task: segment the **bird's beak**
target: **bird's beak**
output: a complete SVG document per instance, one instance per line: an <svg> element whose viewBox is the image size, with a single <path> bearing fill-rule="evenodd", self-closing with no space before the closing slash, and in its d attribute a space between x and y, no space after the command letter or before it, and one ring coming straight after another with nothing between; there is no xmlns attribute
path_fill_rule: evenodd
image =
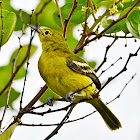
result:
<svg viewBox="0 0 140 140"><path fill-rule="evenodd" d="M30 24L29 26L34 30L40 34L44 35L40 28L38 28L34 25Z"/></svg>

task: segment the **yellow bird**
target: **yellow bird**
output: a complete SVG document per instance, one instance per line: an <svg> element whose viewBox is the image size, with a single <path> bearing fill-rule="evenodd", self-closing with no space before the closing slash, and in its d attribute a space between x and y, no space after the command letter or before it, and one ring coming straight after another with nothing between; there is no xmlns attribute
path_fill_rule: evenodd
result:
<svg viewBox="0 0 140 140"><path fill-rule="evenodd" d="M101 115L106 124L111 130L115 130L120 128L121 127L121 123L120 122L117 118L102 101L99 97L95 98L92 97L94 96L101 87L101 86L100 82L92 68L82 59L78 56L72 52L71 52L67 43L61 34L60 34L56 31L57 30L45 28L47 29L36 29L36 27L32 25L29 25L38 32L40 40L42 44L42 47L43 51L38 63L38 64L39 71L46 84L52 91L71 102L76 103L77 103L84 100L94 106ZM74 94L73 94L76 90L78 92ZM82 89L83 90L78 90L78 89Z"/></svg>

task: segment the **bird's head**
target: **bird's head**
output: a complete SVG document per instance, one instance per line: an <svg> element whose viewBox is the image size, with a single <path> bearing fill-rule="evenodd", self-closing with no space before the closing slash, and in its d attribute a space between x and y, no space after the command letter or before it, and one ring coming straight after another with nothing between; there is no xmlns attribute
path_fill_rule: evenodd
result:
<svg viewBox="0 0 140 140"><path fill-rule="evenodd" d="M35 30L38 34L41 42L47 42L47 41L51 42L55 42L64 41L64 39L62 35L55 30L54 29L46 28L42 29L38 28L35 27L37 26L31 25L30 26L31 28Z"/></svg>

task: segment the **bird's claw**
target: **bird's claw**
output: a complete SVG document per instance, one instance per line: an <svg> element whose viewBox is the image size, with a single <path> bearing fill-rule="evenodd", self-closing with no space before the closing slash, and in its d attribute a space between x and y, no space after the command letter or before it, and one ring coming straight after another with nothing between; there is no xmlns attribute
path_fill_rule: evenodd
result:
<svg viewBox="0 0 140 140"><path fill-rule="evenodd" d="M46 101L47 105L52 106L53 106L53 101L51 97L49 97Z"/></svg>
<svg viewBox="0 0 140 140"><path fill-rule="evenodd" d="M73 102L75 100L73 92L68 92L70 93L66 94L66 100L70 102Z"/></svg>
<svg viewBox="0 0 140 140"><path fill-rule="evenodd" d="M80 96L78 97L82 97L82 95L77 93L69 92L70 93L66 94L66 100L72 103L75 99L75 97Z"/></svg>

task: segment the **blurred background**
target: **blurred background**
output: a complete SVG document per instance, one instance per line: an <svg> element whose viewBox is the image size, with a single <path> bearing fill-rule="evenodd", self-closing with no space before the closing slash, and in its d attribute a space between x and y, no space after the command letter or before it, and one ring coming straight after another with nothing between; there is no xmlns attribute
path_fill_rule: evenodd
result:
<svg viewBox="0 0 140 140"><path fill-rule="evenodd" d="M59 130L58 134L53 137L52 140L86 140L84 139L90 140L94 139L101 140L121 140L125 139L130 140L140 140L140 85L140 65L139 67L140 53L139 55L131 59L128 65L128 70L119 76L109 84L106 88L101 91L100 96L104 102L108 102L117 96L121 91L127 82L131 79L132 75L136 74L135 78L131 81L122 93L119 99L117 99L112 103L108 105L114 114L118 117L122 124L122 128L118 130L114 131L109 130L106 126L104 122L98 112L84 119L72 123L66 124ZM113 76L119 72L123 67L130 53L135 53L140 45L140 40L134 41L134 39L118 39L110 50L107 56L107 63L105 63L100 71L98 71L97 75L100 75L101 71L106 69L120 57L122 57L122 60L119 60L116 64L103 74L100 78L101 83L103 83L111 76ZM41 45L37 33L33 40L33 44L37 46L37 50L34 54L29 61L30 65L29 66L26 85L24 93L23 106L25 106L35 95L45 83L40 76L38 69L38 60L42 52ZM32 139L37 140L42 140L47 136L54 130L55 126L45 127L34 127L18 126L15 130L12 136L11 140L28 140ZM85 52L83 58L88 61L96 62L96 69L104 58L104 54L107 46L113 42L113 38L102 38L99 40L91 43L85 47ZM65 110L61 112L53 113L42 116L34 115L25 115L21 118L23 123L36 124L48 124L59 123L66 113ZM21 31L17 31L12 34L10 39L2 48L0 55L0 67L9 64L9 58L15 50L17 48L19 48L19 41L17 37L21 35ZM17 10L22 9L31 15L31 10L36 8L40 1L38 0L11 0L11 5ZM75 108L70 116L69 120L76 119L93 112L94 108L90 104L84 103L79 103ZM12 116L16 115L19 109L19 105L20 97L13 104L14 110L8 109L4 125ZM16 91L21 92L23 87L24 78L13 82L13 86ZM25 31L25 35L21 39L21 44L24 45L29 43L30 37L30 28L28 27ZM74 38L80 39L80 30L82 30L82 25L78 25L73 29ZM50 108L54 109L66 106L69 103L57 102ZM96 16L97 16L103 13L105 8L101 7ZM64 0L60 0L60 6L63 6L65 2ZM46 106L45 109L41 109L38 111L46 110L51 107ZM88 19L89 25L92 20L92 16ZM118 35L124 35L121 31ZM0 111L0 116L1 116L3 108ZM39 101L36 105L42 104ZM127 47L124 46L127 42ZM26 63L25 66L26 69Z"/></svg>

